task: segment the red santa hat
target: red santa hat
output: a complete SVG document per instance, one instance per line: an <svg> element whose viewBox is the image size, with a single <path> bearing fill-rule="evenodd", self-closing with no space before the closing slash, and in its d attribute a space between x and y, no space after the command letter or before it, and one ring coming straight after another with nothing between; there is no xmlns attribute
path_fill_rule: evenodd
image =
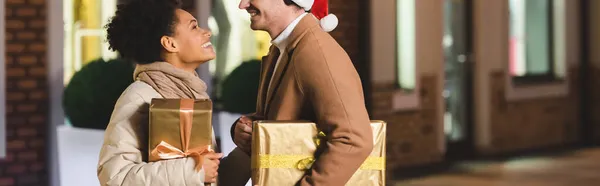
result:
<svg viewBox="0 0 600 186"><path fill-rule="evenodd" d="M328 5L328 0L291 0L301 7L305 9L305 11L310 11L316 18L320 20L320 25L324 31L329 32L333 30L337 27L338 23L338 18L333 14L329 14Z"/></svg>

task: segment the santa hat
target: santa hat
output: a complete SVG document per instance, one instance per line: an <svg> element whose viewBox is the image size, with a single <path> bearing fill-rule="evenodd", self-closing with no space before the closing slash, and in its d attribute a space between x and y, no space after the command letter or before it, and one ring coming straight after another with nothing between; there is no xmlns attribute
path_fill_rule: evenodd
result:
<svg viewBox="0 0 600 186"><path fill-rule="evenodd" d="M328 0L291 0L301 7L306 11L310 11L316 18L320 20L320 24L323 30L327 32L329 32L333 30L337 27L338 23L338 18L333 14L329 14L328 5Z"/></svg>

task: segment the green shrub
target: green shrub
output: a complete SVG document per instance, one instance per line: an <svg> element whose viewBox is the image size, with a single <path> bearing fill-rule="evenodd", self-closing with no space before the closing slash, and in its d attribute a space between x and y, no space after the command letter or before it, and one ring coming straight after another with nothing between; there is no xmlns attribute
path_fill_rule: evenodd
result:
<svg viewBox="0 0 600 186"><path fill-rule="evenodd" d="M101 58L89 63L76 72L68 84L64 91L64 95L63 103L65 114L73 126L81 128L102 129L106 129L116 102L122 93L133 81L134 64L130 62L122 59L114 59L106 62Z"/></svg>
<svg viewBox="0 0 600 186"><path fill-rule="evenodd" d="M261 64L260 60L252 60L244 62L230 73L223 82L222 87L222 92L220 100L223 110L234 113L246 114L255 112L259 84L259 80Z"/></svg>

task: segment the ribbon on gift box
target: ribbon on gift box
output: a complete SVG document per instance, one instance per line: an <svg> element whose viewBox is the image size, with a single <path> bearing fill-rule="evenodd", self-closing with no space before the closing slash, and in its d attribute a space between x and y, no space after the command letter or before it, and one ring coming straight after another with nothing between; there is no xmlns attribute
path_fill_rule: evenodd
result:
<svg viewBox="0 0 600 186"><path fill-rule="evenodd" d="M150 155L153 158L164 160L181 158L190 157L194 159L196 164L194 169L199 172L202 168L204 155L214 151L210 145L203 146L189 149L189 145L191 134L192 125L194 108L194 99L181 99L180 106L180 133L182 145L183 149L179 149L170 144L166 142L162 141L152 150Z"/></svg>
<svg viewBox="0 0 600 186"><path fill-rule="evenodd" d="M258 163L257 168L278 168L297 169L302 171L310 169L312 165L316 160L313 156L305 155L274 155L260 154L258 158ZM377 157L369 156L363 163L360 168L362 170L385 170L385 158L381 157ZM318 148L320 144L321 138L325 137L325 135L322 131L313 139Z"/></svg>

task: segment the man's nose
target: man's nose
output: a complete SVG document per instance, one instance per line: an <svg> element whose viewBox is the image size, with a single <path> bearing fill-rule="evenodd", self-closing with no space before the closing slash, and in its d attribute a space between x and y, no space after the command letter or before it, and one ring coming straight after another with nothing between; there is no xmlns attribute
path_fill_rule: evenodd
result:
<svg viewBox="0 0 600 186"><path fill-rule="evenodd" d="M250 0L241 0L238 7L240 7L238 8L244 10L246 9L250 6L249 5Z"/></svg>

